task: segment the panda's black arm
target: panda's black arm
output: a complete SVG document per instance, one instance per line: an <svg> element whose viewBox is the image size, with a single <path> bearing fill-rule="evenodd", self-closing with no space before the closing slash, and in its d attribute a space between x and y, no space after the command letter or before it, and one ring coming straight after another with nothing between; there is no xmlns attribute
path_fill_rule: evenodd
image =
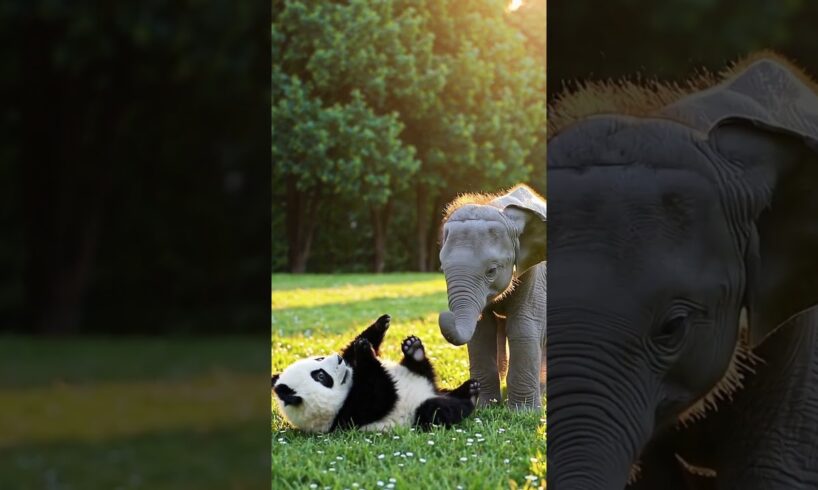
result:
<svg viewBox="0 0 818 490"><path fill-rule="evenodd" d="M354 356L354 351L353 347L356 341L360 339L366 339L371 345L375 352L375 356L379 355L379 349L384 338L386 332L390 326L391 318L388 314L384 314L363 331L348 345L342 350L341 355L347 363L351 362Z"/></svg>
<svg viewBox="0 0 818 490"><path fill-rule="evenodd" d="M376 357L370 343L365 339L357 339L350 347L350 352L353 357L350 363L353 367L353 376L352 387L330 430L362 426L380 420L389 413L397 401L397 392L392 380Z"/></svg>

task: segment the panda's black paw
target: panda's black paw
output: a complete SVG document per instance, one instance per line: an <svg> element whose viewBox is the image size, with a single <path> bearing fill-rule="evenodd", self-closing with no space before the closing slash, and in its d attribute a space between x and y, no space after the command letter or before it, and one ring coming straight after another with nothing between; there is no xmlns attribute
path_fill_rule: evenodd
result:
<svg viewBox="0 0 818 490"><path fill-rule="evenodd" d="M451 391L449 395L457 398L470 400L472 404L476 404L480 389L479 381L475 379L469 379L462 384L457 388Z"/></svg>
<svg viewBox="0 0 818 490"><path fill-rule="evenodd" d="M402 342L401 347L404 356L418 362L424 360L425 356L425 351L421 340L415 336L409 336Z"/></svg>
<svg viewBox="0 0 818 490"><path fill-rule="evenodd" d="M389 327L391 322L391 316L387 314L384 314L377 319L375 323L376 328L384 333Z"/></svg>
<svg viewBox="0 0 818 490"><path fill-rule="evenodd" d="M475 379L468 380L468 387L469 397L473 405L476 405L478 400L480 389L479 381Z"/></svg>

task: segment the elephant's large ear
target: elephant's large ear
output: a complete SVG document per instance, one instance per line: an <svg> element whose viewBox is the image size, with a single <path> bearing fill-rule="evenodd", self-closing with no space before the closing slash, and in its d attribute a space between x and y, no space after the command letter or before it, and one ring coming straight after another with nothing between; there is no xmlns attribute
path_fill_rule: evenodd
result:
<svg viewBox="0 0 818 490"><path fill-rule="evenodd" d="M519 185L506 194L494 200L493 204L500 207L504 215L512 224L519 240L519 248L516 252L515 266L516 265L518 275L536 264L546 260L546 235L547 205L545 199L525 185Z"/></svg>
<svg viewBox="0 0 818 490"><path fill-rule="evenodd" d="M760 59L720 85L682 100L667 110L675 117L686 118L708 134L711 147L724 159L719 164L728 194L736 200L733 212L749 212L747 228L743 231L748 238L745 253L748 270L746 292L751 345L757 345L779 326L818 302L818 97L812 83L796 69L775 59Z"/></svg>

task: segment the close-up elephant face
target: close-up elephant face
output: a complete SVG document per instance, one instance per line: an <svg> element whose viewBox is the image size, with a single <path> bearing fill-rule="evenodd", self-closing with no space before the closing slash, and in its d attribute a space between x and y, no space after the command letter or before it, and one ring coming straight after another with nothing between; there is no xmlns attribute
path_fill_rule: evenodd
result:
<svg viewBox="0 0 818 490"><path fill-rule="evenodd" d="M549 199L560 204L552 210L549 245L548 353L549 357L548 400L549 452L556 455L549 477L561 488L623 489L644 450L660 432L694 420L740 386L749 349L792 316L816 302L815 276L818 254L786 243L816 243L818 197L801 182L818 182L818 163L808 133L818 127L818 120L807 120L807 130L779 127L727 112L704 130L666 117L592 116L573 124L548 140ZM749 318L746 331L740 328L740 313L746 306ZM719 111L716 98L704 106Z"/></svg>

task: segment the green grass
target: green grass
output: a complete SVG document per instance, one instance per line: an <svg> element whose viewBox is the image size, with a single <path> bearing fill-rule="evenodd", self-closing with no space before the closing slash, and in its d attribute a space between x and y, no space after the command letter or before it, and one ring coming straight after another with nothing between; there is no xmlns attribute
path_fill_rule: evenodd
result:
<svg viewBox="0 0 818 490"><path fill-rule="evenodd" d="M58 340L0 336L0 488L121 489L187 489L260 488L268 482L266 454L267 396L262 374L267 368L266 348L256 339L221 337L206 339L187 338L69 339Z"/></svg>
<svg viewBox="0 0 818 490"><path fill-rule="evenodd" d="M502 406L477 410L469 420L457 428L426 431L404 428L382 433L349 431L322 435L310 435L291 429L279 415L273 402L272 435L272 488L443 488L448 489L545 488L545 429L543 413L515 413ZM277 372L299 358L336 351L382 313L392 314L393 321L382 348L382 356L396 360L400 357L399 342L412 333L422 338L443 386L455 387L468 378L467 349L446 344L437 327L437 314L446 307L445 283L441 274L402 274L368 275L345 275L273 276L272 311L272 371Z"/></svg>

